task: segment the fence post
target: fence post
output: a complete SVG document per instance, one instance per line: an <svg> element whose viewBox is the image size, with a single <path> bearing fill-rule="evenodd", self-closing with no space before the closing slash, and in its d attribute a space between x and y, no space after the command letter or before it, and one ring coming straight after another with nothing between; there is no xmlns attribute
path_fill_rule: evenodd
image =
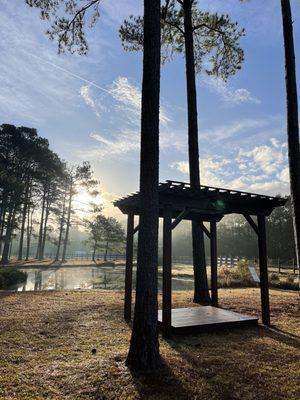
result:
<svg viewBox="0 0 300 400"><path fill-rule="evenodd" d="M293 265L293 274L295 274L295 265L296 267L295 263L296 265L295 260L294 258L292 259Z"/></svg>

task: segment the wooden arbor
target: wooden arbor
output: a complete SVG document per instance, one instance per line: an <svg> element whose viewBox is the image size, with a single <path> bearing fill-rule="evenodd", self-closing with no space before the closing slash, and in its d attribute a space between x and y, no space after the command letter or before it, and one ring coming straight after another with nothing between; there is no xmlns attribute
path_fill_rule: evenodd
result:
<svg viewBox="0 0 300 400"><path fill-rule="evenodd" d="M162 326L164 335L168 337L172 330L172 306L171 283L172 257L172 230L183 220L196 221L210 240L211 260L211 302L213 307L218 307L217 262L217 223L227 214L242 214L258 236L262 320L265 325L270 325L268 278L267 263L266 232L265 217L270 215L274 208L285 204L286 199L214 187L202 186L198 189L192 189L188 183L173 181L168 181L159 185L159 215L163 220L163 287ZM130 320L131 316L132 290L133 236L138 230L138 225L134 228L134 216L139 214L139 193L137 192L113 202L123 213L128 215L127 234L124 319ZM205 228L204 222L209 223L210 229ZM256 223L251 216L257 216L257 223Z"/></svg>

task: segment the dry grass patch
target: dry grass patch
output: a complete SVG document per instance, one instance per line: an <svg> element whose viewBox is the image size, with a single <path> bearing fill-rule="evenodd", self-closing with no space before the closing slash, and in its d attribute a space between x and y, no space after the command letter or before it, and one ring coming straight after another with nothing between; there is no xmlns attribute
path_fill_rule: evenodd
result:
<svg viewBox="0 0 300 400"><path fill-rule="evenodd" d="M272 330L263 327L174 338L168 341L161 339L161 349L165 366L155 377L145 377L134 375L124 364L130 337L130 328L122 319L122 293L107 291L48 292L1 294L0 329L0 371L0 398L5 400L16 399L172 399L257 399L298 399L300 378L299 351L300 326L299 321L298 294L271 290ZM220 289L221 305L229 309L251 314L259 313L259 294L257 289ZM192 292L178 292L174 294L175 306L186 306L191 304Z"/></svg>

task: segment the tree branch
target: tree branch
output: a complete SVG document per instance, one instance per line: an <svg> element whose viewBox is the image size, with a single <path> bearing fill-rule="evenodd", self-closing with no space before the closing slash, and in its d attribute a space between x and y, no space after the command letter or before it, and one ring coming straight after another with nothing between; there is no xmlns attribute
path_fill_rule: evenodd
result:
<svg viewBox="0 0 300 400"><path fill-rule="evenodd" d="M77 11L72 19L69 23L65 30L64 31L63 35L62 33L62 38L64 38L65 37L67 33L70 29L73 24L74 27L74 24L78 16L83 13L84 14L86 10L87 10L94 5L100 1L101 0L92 0L91 2L87 4ZM62 40L63 39L59 40L62 41ZM73 35L74 37L74 32Z"/></svg>
<svg viewBox="0 0 300 400"><path fill-rule="evenodd" d="M180 31L182 35L186 35L185 34L184 30L179 27L179 26L174 23L172 23L172 22L165 19L163 21L167 24L175 28Z"/></svg>
<svg viewBox="0 0 300 400"><path fill-rule="evenodd" d="M221 36L223 44L227 52L228 47L229 47L233 49L235 48L229 44L224 40L225 32L222 31L216 28L214 28L204 23L197 25L193 27L193 32L198 29L201 28L206 28L211 31L213 31L217 33Z"/></svg>

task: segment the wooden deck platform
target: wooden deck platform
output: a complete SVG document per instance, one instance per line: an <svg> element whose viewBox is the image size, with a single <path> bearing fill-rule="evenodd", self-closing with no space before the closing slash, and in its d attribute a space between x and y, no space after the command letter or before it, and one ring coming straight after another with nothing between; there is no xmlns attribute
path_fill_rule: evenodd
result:
<svg viewBox="0 0 300 400"><path fill-rule="evenodd" d="M254 326L258 325L258 318L215 307L209 306L199 306L197 307L172 309L172 333L177 334L182 334L217 331L221 329L225 329L237 327ZM162 324L162 311L159 309L158 316L158 321L160 327Z"/></svg>

